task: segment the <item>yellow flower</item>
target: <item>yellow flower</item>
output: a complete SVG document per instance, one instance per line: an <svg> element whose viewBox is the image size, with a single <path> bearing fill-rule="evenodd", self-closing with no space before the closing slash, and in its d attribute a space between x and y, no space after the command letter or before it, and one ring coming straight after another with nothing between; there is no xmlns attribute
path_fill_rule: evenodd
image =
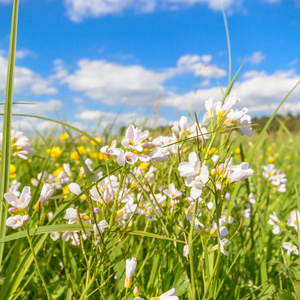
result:
<svg viewBox="0 0 300 300"><path fill-rule="evenodd" d="M268 150L269 152L273 150L273 148L274 147L270 146L267 148L267 152Z"/></svg>
<svg viewBox="0 0 300 300"><path fill-rule="evenodd" d="M70 193L70 191L68 186L64 186L62 191L65 196L63 196L64 199L67 198L68 195L65 195Z"/></svg>
<svg viewBox="0 0 300 300"><path fill-rule="evenodd" d="M99 143L102 141L101 137L95 137L94 139ZM98 144L92 140L90 140L90 144L94 146L97 146Z"/></svg>
<svg viewBox="0 0 300 300"><path fill-rule="evenodd" d="M77 149L80 154L86 154L87 152L84 146L79 146Z"/></svg>
<svg viewBox="0 0 300 300"><path fill-rule="evenodd" d="M88 140L88 137L84 136L81 136L81 140L84 141Z"/></svg>
<svg viewBox="0 0 300 300"><path fill-rule="evenodd" d="M99 160L104 160L108 161L109 160L106 155L101 152L99 152Z"/></svg>
<svg viewBox="0 0 300 300"><path fill-rule="evenodd" d="M53 157L57 158L58 157L61 155L61 151L60 147L52 147L51 149L47 149L46 152L49 153L51 152L50 156Z"/></svg>
<svg viewBox="0 0 300 300"><path fill-rule="evenodd" d="M15 178L17 176L15 172L16 172L16 167L12 164L10 164L10 178Z"/></svg>
<svg viewBox="0 0 300 300"><path fill-rule="evenodd" d="M240 152L240 147L238 147L235 149L235 153L240 154L241 150Z"/></svg>
<svg viewBox="0 0 300 300"><path fill-rule="evenodd" d="M216 154L218 153L218 149L216 147L212 147L209 151L209 155Z"/></svg>
<svg viewBox="0 0 300 300"><path fill-rule="evenodd" d="M97 152L93 152L92 154L91 152L91 156L90 154L91 158L96 158L94 159L98 158L98 153Z"/></svg>
<svg viewBox="0 0 300 300"><path fill-rule="evenodd" d="M62 167L57 168L53 173L53 176L56 177L63 171L64 171L64 168Z"/></svg>
<svg viewBox="0 0 300 300"><path fill-rule="evenodd" d="M60 135L60 140L64 140L68 139L69 136L68 133L64 133Z"/></svg>
<svg viewBox="0 0 300 300"><path fill-rule="evenodd" d="M145 170L149 165L151 163L142 163L139 165L140 169L141 169Z"/></svg>
<svg viewBox="0 0 300 300"><path fill-rule="evenodd" d="M270 155L267 159L267 160L269 163L273 163L275 161L275 157L271 156Z"/></svg>
<svg viewBox="0 0 300 300"><path fill-rule="evenodd" d="M70 154L70 158L76 160L80 159L79 158L79 156L77 152L75 152L77 151L73 152Z"/></svg>

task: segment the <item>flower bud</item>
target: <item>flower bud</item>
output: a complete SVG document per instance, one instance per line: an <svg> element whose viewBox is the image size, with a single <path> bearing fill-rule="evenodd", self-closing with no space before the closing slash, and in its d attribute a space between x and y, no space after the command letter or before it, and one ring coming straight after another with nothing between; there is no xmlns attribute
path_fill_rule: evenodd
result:
<svg viewBox="0 0 300 300"><path fill-rule="evenodd" d="M137 286L135 286L133 293L134 297L138 297L139 295L139 290Z"/></svg>
<svg viewBox="0 0 300 300"><path fill-rule="evenodd" d="M219 191L220 190L222 189L222 185L218 182L216 183L216 187Z"/></svg>
<svg viewBox="0 0 300 300"><path fill-rule="evenodd" d="M14 213L16 212L16 208L12 207L10 207L9 210L9 212L13 214Z"/></svg>
<svg viewBox="0 0 300 300"><path fill-rule="evenodd" d="M125 288L130 288L132 283L132 278L135 271L137 265L137 261L135 257L131 258L133 259L127 259L126 262L126 277L124 285Z"/></svg>
<svg viewBox="0 0 300 300"><path fill-rule="evenodd" d="M99 215L100 213L101 215L101 211L98 207L94 207L94 209L93 209L95 214Z"/></svg>
<svg viewBox="0 0 300 300"><path fill-rule="evenodd" d="M219 172L222 172L224 169L224 163L223 163L221 164L220 164L219 168Z"/></svg>
<svg viewBox="0 0 300 300"><path fill-rule="evenodd" d="M24 215L22 218L23 223L24 222L28 222L30 218L29 215Z"/></svg>

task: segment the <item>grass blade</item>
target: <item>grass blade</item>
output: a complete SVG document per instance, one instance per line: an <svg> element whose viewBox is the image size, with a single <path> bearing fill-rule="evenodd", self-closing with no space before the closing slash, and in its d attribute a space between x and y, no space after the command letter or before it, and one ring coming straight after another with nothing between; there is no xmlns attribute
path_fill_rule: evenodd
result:
<svg viewBox="0 0 300 300"><path fill-rule="evenodd" d="M10 171L11 140L11 127L12 111L13 93L14 75L15 57L16 51L17 33L18 13L19 1L15 0L13 4L13 9L11 27L10 43L8 61L6 84L5 100L4 109L2 145L1 167L0 180L0 197L3 198L4 193L8 191L9 187ZM5 224L7 216L7 212L3 204L0 204L0 238L4 237L6 233L6 226ZM2 265L2 261L4 249L4 244L0 244L0 266Z"/></svg>

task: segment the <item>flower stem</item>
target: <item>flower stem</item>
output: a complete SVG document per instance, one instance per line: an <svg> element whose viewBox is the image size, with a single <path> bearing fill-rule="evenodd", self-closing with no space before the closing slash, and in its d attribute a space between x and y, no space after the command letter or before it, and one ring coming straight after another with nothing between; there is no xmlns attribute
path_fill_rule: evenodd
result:
<svg viewBox="0 0 300 300"><path fill-rule="evenodd" d="M49 291L45 280L43 276L37 260L37 258L35 254L34 248L31 237L30 236L29 231L29 227L30 226L26 225L26 229L27 237L31 250L32 254L34 260L40 277L43 283L44 287L45 288L48 300L50 300L52 299Z"/></svg>

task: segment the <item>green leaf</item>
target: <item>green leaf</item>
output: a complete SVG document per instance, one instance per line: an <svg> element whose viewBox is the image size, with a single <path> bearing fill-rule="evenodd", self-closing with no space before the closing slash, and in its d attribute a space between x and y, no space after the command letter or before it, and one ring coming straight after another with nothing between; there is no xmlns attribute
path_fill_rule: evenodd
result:
<svg viewBox="0 0 300 300"><path fill-rule="evenodd" d="M0 196L3 200L3 194L9 190L10 171L11 141L12 104L13 98L14 71L15 61L17 34L18 15L19 1L15 0L13 4L10 41L8 60L7 76L6 81L5 104L4 103L3 124L2 147L1 165L0 178ZM7 212L3 204L0 202L0 238L4 237L6 233L6 227L5 223L7 218ZM4 248L4 244L0 244L0 266L2 265L2 261Z"/></svg>

